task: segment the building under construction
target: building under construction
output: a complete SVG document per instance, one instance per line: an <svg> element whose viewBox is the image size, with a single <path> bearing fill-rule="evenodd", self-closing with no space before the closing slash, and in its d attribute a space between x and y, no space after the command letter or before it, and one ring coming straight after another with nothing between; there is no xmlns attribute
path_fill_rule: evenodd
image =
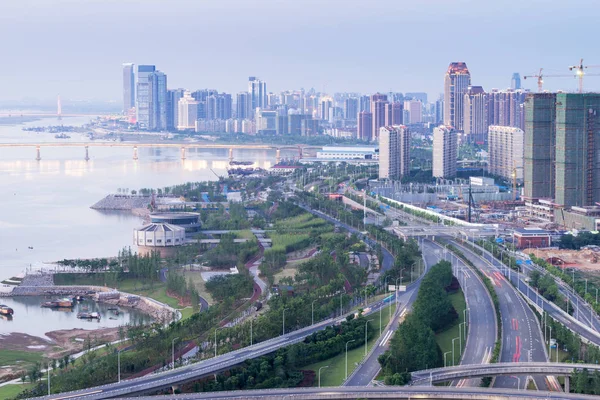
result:
<svg viewBox="0 0 600 400"><path fill-rule="evenodd" d="M600 160L598 156L600 148L600 93L542 93L529 95L526 101L526 114L524 164L525 196L532 207L542 199L550 200L553 204L555 220L567 227L577 227L568 224L570 214L582 209L595 206L600 200ZM596 226L595 222L590 220L590 224L582 224L578 223L579 227ZM596 215L589 218L595 219Z"/></svg>
<svg viewBox="0 0 600 400"><path fill-rule="evenodd" d="M563 93L553 94L544 93L529 95L526 102L525 163L524 169L525 187L525 197L532 199L554 199L555 203L564 207L581 206L591 206L600 201L600 158L596 156L596 146L600 146L600 126L597 119L600 114L600 94L594 93Z"/></svg>

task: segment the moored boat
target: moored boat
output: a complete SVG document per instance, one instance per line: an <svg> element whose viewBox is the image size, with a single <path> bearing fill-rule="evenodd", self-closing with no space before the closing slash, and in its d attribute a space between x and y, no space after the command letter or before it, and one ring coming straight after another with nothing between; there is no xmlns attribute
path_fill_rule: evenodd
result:
<svg viewBox="0 0 600 400"><path fill-rule="evenodd" d="M14 314L14 310L10 307L6 305L0 305L0 315L7 315L11 316Z"/></svg>

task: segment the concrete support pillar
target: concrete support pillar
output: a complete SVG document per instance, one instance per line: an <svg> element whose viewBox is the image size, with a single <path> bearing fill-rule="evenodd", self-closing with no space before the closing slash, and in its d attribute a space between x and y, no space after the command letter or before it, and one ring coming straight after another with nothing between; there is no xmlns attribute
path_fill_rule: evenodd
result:
<svg viewBox="0 0 600 400"><path fill-rule="evenodd" d="M36 160L39 161L41 160L40 146L36 146Z"/></svg>
<svg viewBox="0 0 600 400"><path fill-rule="evenodd" d="M299 154L299 159L302 159L303 157L303 148L299 146L298 148Z"/></svg>
<svg viewBox="0 0 600 400"><path fill-rule="evenodd" d="M280 153L280 149L278 147L276 150L276 164L279 164L281 159Z"/></svg>
<svg viewBox="0 0 600 400"><path fill-rule="evenodd" d="M565 393L570 393L570 378L569 376L565 376L564 383L564 389Z"/></svg>
<svg viewBox="0 0 600 400"><path fill-rule="evenodd" d="M85 146L85 161L89 161L89 150L88 146Z"/></svg>
<svg viewBox="0 0 600 400"><path fill-rule="evenodd" d="M230 162L233 161L233 148L229 148L229 160Z"/></svg>
<svg viewBox="0 0 600 400"><path fill-rule="evenodd" d="M133 160L138 160L138 151L137 146L134 146L133 149Z"/></svg>
<svg viewBox="0 0 600 400"><path fill-rule="evenodd" d="M181 147L181 159L184 160L186 159L186 151L185 147Z"/></svg>

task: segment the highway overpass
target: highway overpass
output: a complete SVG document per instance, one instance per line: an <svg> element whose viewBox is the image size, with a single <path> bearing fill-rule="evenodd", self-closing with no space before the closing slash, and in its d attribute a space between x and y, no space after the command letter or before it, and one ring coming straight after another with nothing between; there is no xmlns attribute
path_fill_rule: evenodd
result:
<svg viewBox="0 0 600 400"><path fill-rule="evenodd" d="M276 389L241 391L216 392L143 397L122 398L132 400L161 400L230 399L270 399L274 400L337 399L448 399L457 400L461 399L476 400L538 400L561 399L586 400L597 399L597 396L539 391L521 391L510 389L484 388L455 388L442 386L438 387L390 387L341 387Z"/></svg>
<svg viewBox="0 0 600 400"><path fill-rule="evenodd" d="M600 365L596 364L561 363L539 362L521 362L517 363L505 363L461 365L453 367L440 368L421 371L416 371L412 373L413 381L413 385L425 383L429 384L457 379L483 377L487 376L524 375L546 375L569 376L576 370L586 369L590 371L600 371Z"/></svg>

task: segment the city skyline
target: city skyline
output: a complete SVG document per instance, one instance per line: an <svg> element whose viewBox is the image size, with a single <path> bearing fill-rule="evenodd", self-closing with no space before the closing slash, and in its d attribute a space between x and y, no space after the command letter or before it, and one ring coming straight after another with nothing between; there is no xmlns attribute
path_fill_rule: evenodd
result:
<svg viewBox="0 0 600 400"><path fill-rule="evenodd" d="M121 96L120 64L128 62L156 64L169 75L170 88L215 88L230 93L237 93L245 89L248 76L257 76L269 83L268 91L277 92L288 89L312 88L323 93L346 92L374 93L424 91L434 100L443 90L440 80L449 62L462 60L469 65L473 84L502 90L510 87L512 74L530 75L543 68L546 73L569 75L568 66L576 63L582 56L590 65L599 63L590 55L594 11L577 16L578 39L567 43L569 26L563 22L578 11L559 2L545 2L543 19L539 17L537 2L490 5L465 0L458 8L440 1L430 1L436 12L403 1L345 2L342 8L338 3L307 0L301 4L265 0L248 4L240 1L202 2L179 1L179 7L170 7L163 1L148 1L141 19L136 2L127 0L117 3L90 1L83 4L68 0L48 2L28 0L0 6L0 33L12 38L6 45L0 76L12 77L0 83L1 101L29 98L54 99L59 92L64 99L93 99L118 102ZM415 31L419 40L403 42L400 52L386 55L386 63L376 63L373 56L382 52L386 43L372 42L367 52L356 52L355 47L365 29L375 23L382 35L394 33L399 22L406 29ZM566 77L546 80L545 89L576 90L577 80ZM192 52L182 53L179 36L183 34L191 38L212 37ZM462 22L452 27L454 34L462 38L447 48L440 40L447 28L448 18L457 18ZM515 19L515 28L504 33L483 28L489 24L503 22ZM585 89L590 91L600 88L600 79L591 77L585 81ZM520 82L524 88L536 91L536 79L525 79ZM110 28L100 32L95 28L110 16ZM44 73L39 74L39 59L50 58L57 61L43 64ZM146 43L134 39L151 33L154 39ZM561 39L565 45L556 53L556 38ZM599 9L596 4L587 1L592 11ZM194 23L201 16L202 24Z"/></svg>

